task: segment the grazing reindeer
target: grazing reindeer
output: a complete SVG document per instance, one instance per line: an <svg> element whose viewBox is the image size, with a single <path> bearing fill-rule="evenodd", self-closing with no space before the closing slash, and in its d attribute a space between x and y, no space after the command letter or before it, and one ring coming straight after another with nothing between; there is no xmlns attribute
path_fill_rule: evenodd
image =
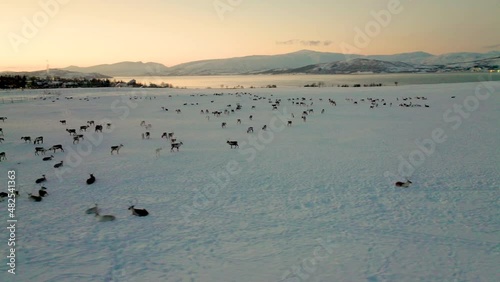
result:
<svg viewBox="0 0 500 282"><path fill-rule="evenodd" d="M141 121L140 125L141 127L146 125L145 121L143 121L145 120Z"/></svg>
<svg viewBox="0 0 500 282"><path fill-rule="evenodd" d="M249 118L249 120L252 120L253 119L253 115L250 115Z"/></svg>
<svg viewBox="0 0 500 282"><path fill-rule="evenodd" d="M61 120L59 121L62 125L66 125L66 120Z"/></svg>
<svg viewBox="0 0 500 282"><path fill-rule="evenodd" d="M61 144L57 144L59 145L54 145L48 150L53 150L54 154L56 151L57 150L62 150L60 151L64 152L64 150Z"/></svg>
<svg viewBox="0 0 500 282"><path fill-rule="evenodd" d="M253 127L249 127L247 130L247 133L253 133L254 131Z"/></svg>
<svg viewBox="0 0 500 282"><path fill-rule="evenodd" d="M80 131L81 132L82 131L86 131L89 126L85 125L84 126L80 126L79 132Z"/></svg>
<svg viewBox="0 0 500 282"><path fill-rule="evenodd" d="M172 143L171 146L171 152L174 152L174 149L178 149L176 150L179 151L180 146L184 144L181 142L179 143Z"/></svg>
<svg viewBox="0 0 500 282"><path fill-rule="evenodd" d="M306 116L304 115L303 114L302 118L305 123L306 121Z"/></svg>
<svg viewBox="0 0 500 282"><path fill-rule="evenodd" d="M103 126L101 125L95 125L95 132L101 132L102 133Z"/></svg>
<svg viewBox="0 0 500 282"><path fill-rule="evenodd" d="M90 126L95 125L95 122L92 120L88 121L87 120L87 124Z"/></svg>
<svg viewBox="0 0 500 282"><path fill-rule="evenodd" d="M150 139L150 132L145 132L145 137L146 139Z"/></svg>
<svg viewBox="0 0 500 282"><path fill-rule="evenodd" d="M2 160L6 160L6 153L5 152L1 152L0 155L0 162Z"/></svg>
<svg viewBox="0 0 500 282"><path fill-rule="evenodd" d="M73 139L73 144L78 144L80 140L81 139L77 136L74 136Z"/></svg>
<svg viewBox="0 0 500 282"><path fill-rule="evenodd" d="M222 122L222 126L220 127L225 128L226 128L226 122Z"/></svg>
<svg viewBox="0 0 500 282"><path fill-rule="evenodd" d="M239 148L238 142L236 141L229 141L228 139L227 144L229 144L231 149L235 148Z"/></svg>
<svg viewBox="0 0 500 282"><path fill-rule="evenodd" d="M41 160L45 161L49 161L53 159L55 157L52 155L49 157L45 157Z"/></svg>
<svg viewBox="0 0 500 282"><path fill-rule="evenodd" d="M87 185L90 185L94 183L96 179L93 174L90 174L90 176L86 181Z"/></svg>
<svg viewBox="0 0 500 282"><path fill-rule="evenodd" d="M45 155L46 149L45 149L42 147L35 147L35 155L39 155L40 152Z"/></svg>
<svg viewBox="0 0 500 282"><path fill-rule="evenodd" d="M31 143L31 137L27 136L23 137L20 137L22 138L20 139L25 141L26 144L26 142Z"/></svg>
<svg viewBox="0 0 500 282"><path fill-rule="evenodd" d="M8 118L6 117L0 117L0 120L2 120L2 122L6 122L4 121Z"/></svg>
<svg viewBox="0 0 500 282"><path fill-rule="evenodd" d="M149 212L145 209L136 209L135 210L134 205L131 206L127 209L130 210L131 210L133 215L141 217L149 215Z"/></svg>
<svg viewBox="0 0 500 282"><path fill-rule="evenodd" d="M33 144L43 144L43 137L41 136L37 137L36 137L33 142Z"/></svg>
<svg viewBox="0 0 500 282"><path fill-rule="evenodd" d="M118 146L112 146L111 149L111 155L113 155L113 152L116 151L117 153L118 154L119 154L119 150L124 146L121 144Z"/></svg>
<svg viewBox="0 0 500 282"><path fill-rule="evenodd" d="M111 123L107 123L106 126L107 129L110 129L112 125Z"/></svg>
<svg viewBox="0 0 500 282"><path fill-rule="evenodd" d="M66 130L69 134L74 136L75 134L76 136L76 129L66 129Z"/></svg>
<svg viewBox="0 0 500 282"><path fill-rule="evenodd" d="M265 125L262 127L262 131L263 129L264 131L267 129L267 125Z"/></svg>
<svg viewBox="0 0 500 282"><path fill-rule="evenodd" d="M163 148L157 148L155 151L156 158L157 157L161 156L160 155L160 153Z"/></svg>
<svg viewBox="0 0 500 282"><path fill-rule="evenodd" d="M63 166L63 161L59 161L61 162L55 164L54 167L55 168L59 168Z"/></svg>
<svg viewBox="0 0 500 282"><path fill-rule="evenodd" d="M292 122L290 119L287 123L287 126L292 126Z"/></svg>
<svg viewBox="0 0 500 282"><path fill-rule="evenodd" d="M35 183L38 184L39 184L46 181L46 179L45 175L42 175L42 178L40 178L36 179Z"/></svg>
<svg viewBox="0 0 500 282"><path fill-rule="evenodd" d="M407 181L405 182L401 182L399 181L395 183L395 186L398 187L406 188L410 186L412 183L411 181L407 179Z"/></svg>
<svg viewBox="0 0 500 282"><path fill-rule="evenodd" d="M237 124L241 124L241 119L237 119Z"/></svg>

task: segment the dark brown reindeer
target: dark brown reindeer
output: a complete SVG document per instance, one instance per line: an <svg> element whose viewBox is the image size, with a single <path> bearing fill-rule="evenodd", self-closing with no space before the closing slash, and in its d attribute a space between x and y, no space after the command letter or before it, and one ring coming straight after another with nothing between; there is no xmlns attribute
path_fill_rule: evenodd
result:
<svg viewBox="0 0 500 282"><path fill-rule="evenodd" d="M232 141L228 140L227 143L228 144L229 144L231 149L235 148L239 148L239 146L237 141Z"/></svg>
<svg viewBox="0 0 500 282"><path fill-rule="evenodd" d="M411 181L407 179L407 181L405 182L401 182L399 181L395 183L395 186L398 187L406 188L410 186L412 183Z"/></svg>
<svg viewBox="0 0 500 282"><path fill-rule="evenodd" d="M123 147L123 144L121 144L117 146L112 146L111 149L111 155L113 155L113 152L116 151L117 153L118 154L119 154L119 150Z"/></svg>

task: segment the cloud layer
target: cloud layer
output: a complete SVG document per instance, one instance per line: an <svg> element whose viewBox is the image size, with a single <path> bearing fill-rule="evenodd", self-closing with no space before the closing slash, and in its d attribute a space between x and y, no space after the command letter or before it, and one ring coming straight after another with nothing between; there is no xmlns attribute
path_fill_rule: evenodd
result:
<svg viewBox="0 0 500 282"><path fill-rule="evenodd" d="M332 44L333 42L334 41L327 40L321 41L323 40L308 40L294 39L290 39L292 40L282 41L277 41L276 44L279 45L293 45L312 46L328 46Z"/></svg>

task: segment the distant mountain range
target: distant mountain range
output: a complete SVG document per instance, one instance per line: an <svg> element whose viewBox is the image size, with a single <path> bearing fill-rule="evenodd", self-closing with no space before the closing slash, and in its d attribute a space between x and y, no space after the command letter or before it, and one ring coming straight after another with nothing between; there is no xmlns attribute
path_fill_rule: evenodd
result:
<svg viewBox="0 0 500 282"><path fill-rule="evenodd" d="M494 51L486 53L454 53L439 55L434 55L423 52L404 53L391 55L372 55L368 56L352 54L348 55L337 53L319 52L307 50L302 50L293 53L274 55L259 55L221 59L195 61L168 67L160 63L148 62L123 62L112 64L106 64L87 67L70 66L57 71L67 71L66 75L77 75L99 77L129 77L152 76L178 76L211 75L299 73L325 73L323 74L366 72L382 73L405 72L427 72L457 70L469 68L480 64L484 66L498 66L500 62L500 51ZM51 70L51 75L58 76L55 70ZM44 71L40 71L43 77Z"/></svg>
<svg viewBox="0 0 500 282"><path fill-rule="evenodd" d="M266 74L285 74L293 73L316 74L345 74L369 72L372 73L404 73L427 72L433 72L437 70L437 67L433 66L411 64L402 62L392 62L379 60L360 58L349 60L330 63L315 64L293 69L288 69L270 70L263 73Z"/></svg>
<svg viewBox="0 0 500 282"><path fill-rule="evenodd" d="M58 77L68 79L82 78L89 79L101 79L112 78L112 76L104 75L99 73L91 72L88 73L84 72L77 72L65 70L57 69L50 69L48 70L32 71L10 72L12 71L4 72L0 72L0 75L17 75L31 77L45 77L49 76L54 77Z"/></svg>

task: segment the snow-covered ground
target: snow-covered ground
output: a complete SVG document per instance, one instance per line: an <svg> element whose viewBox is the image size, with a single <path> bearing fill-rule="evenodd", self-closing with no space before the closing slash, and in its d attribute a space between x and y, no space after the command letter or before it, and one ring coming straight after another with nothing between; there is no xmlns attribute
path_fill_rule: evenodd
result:
<svg viewBox="0 0 500 282"><path fill-rule="evenodd" d="M7 191L7 171L15 169L16 183L22 194L16 200L16 275L8 274L9 238L7 201L1 202L0 255L0 281L368 281L496 281L500 275L499 129L499 82L369 88L271 89L241 90L252 94L235 94L237 90L223 91L225 95L213 95L218 90L191 90L85 89L61 90L58 101L52 98L0 104L0 115L9 118L0 124L5 140L0 146L8 159L0 163L1 191ZM34 156L34 145L20 140L22 136L45 137L44 148L61 143L66 152L55 152L53 161L42 161L42 156ZM86 139L76 144L65 129L83 126L89 119L105 125L103 134L95 133L93 127L84 133ZM37 193L40 186L34 181L46 173L48 196L41 202L31 202L26 193ZM103 213L115 215L116 221L102 222L84 212L97 202ZM159 138L163 132L172 132L183 144L178 152L170 152L169 140ZM151 213L146 217L135 217L127 209L131 202ZM239 102L243 108L217 117L199 111L234 110ZM140 135L147 130L139 125L143 120L152 125L150 140L143 140ZM396 188L393 183L407 178L414 184L407 188ZM124 144L119 154L110 155L110 146ZM231 149L226 140L238 140L240 149ZM91 172L98 178L92 186L85 183ZM300 115L309 108L314 110L304 123ZM367 98L379 99L378 107L371 109ZM411 103L423 107L398 107L399 103ZM270 100L282 99L276 111ZM53 165L62 160L65 166L56 170ZM155 148L164 148L159 157L155 157ZM245 133L249 126L254 126L254 133ZM327 99L334 99L338 105L332 106ZM68 120L63 126L58 120Z"/></svg>

